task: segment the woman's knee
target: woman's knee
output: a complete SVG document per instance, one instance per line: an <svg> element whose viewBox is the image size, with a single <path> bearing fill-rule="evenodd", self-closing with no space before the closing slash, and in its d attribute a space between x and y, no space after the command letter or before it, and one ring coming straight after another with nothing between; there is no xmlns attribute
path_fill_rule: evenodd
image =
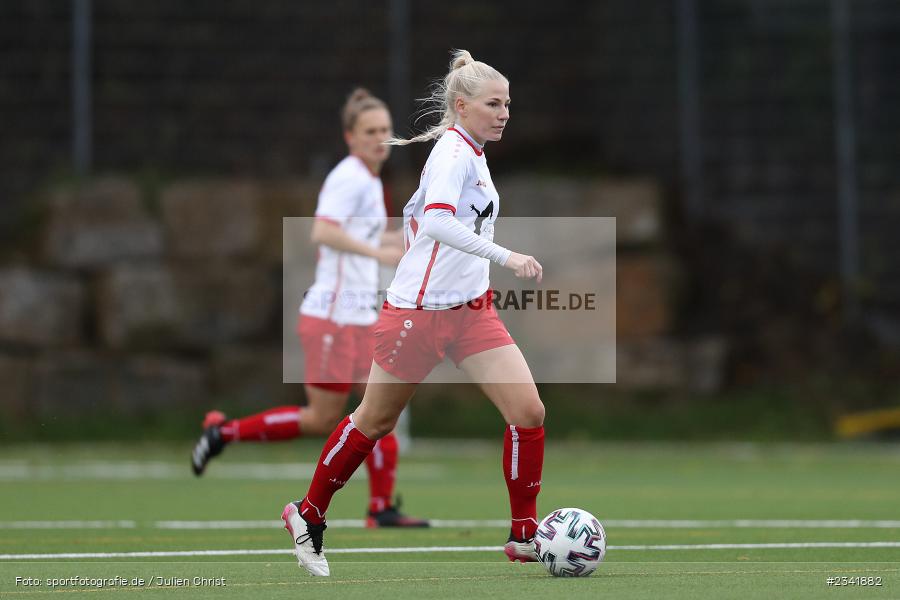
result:
<svg viewBox="0 0 900 600"><path fill-rule="evenodd" d="M386 436L393 431L396 426L396 420L384 420L376 423L376 429L373 434L374 437L371 439L380 439Z"/></svg>
<svg viewBox="0 0 900 600"><path fill-rule="evenodd" d="M531 428L535 427L539 427L543 425L545 416L545 409L543 404L538 400L536 403L530 404L522 410L518 425Z"/></svg>
<svg viewBox="0 0 900 600"><path fill-rule="evenodd" d="M358 409L353 415L354 424L364 435L373 440L377 440L382 438L389 434L395 428L397 419L386 415L374 415Z"/></svg>
<svg viewBox="0 0 900 600"><path fill-rule="evenodd" d="M309 403L303 410L300 421L302 431L308 435L328 435L339 423L346 413L347 394L312 388L307 390Z"/></svg>
<svg viewBox="0 0 900 600"><path fill-rule="evenodd" d="M305 435L327 435L336 428L344 415L343 410L338 410L324 409L319 405L314 408L310 407L306 407L301 415L300 424L301 429Z"/></svg>
<svg viewBox="0 0 900 600"><path fill-rule="evenodd" d="M535 389L534 393L526 395L517 405L513 415L514 422L509 423L523 427L539 427L543 425L545 416L545 408Z"/></svg>
<svg viewBox="0 0 900 600"><path fill-rule="evenodd" d="M402 411L415 391L416 385L401 381L385 372L374 363L365 394L360 404L353 414L353 421L356 426L363 434L372 439L379 439L385 436L394 429Z"/></svg>
<svg viewBox="0 0 900 600"><path fill-rule="evenodd" d="M323 410L320 407L319 419L320 425L325 429L329 431L333 430L341 421L346 414L344 409L344 405L339 405L341 406L329 407Z"/></svg>

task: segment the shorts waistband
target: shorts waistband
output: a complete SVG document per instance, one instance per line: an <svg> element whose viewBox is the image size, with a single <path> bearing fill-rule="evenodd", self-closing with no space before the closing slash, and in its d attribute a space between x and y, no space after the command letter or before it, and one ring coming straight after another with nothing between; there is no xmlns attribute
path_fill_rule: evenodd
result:
<svg viewBox="0 0 900 600"><path fill-rule="evenodd" d="M438 309L429 309L434 311L449 310L460 310L464 305L474 310L490 309L494 296L493 289L489 289L481 295L464 303L446 308ZM413 308L402 308L394 306L385 300L382 307L383 310L430 310L420 306Z"/></svg>

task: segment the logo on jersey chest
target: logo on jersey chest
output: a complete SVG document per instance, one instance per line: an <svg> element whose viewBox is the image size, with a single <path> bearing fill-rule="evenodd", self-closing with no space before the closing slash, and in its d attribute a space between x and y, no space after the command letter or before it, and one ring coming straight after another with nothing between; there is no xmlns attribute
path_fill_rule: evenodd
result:
<svg viewBox="0 0 900 600"><path fill-rule="evenodd" d="M494 204L491 200L483 210L479 211L474 204L470 204L470 208L477 216L475 222L475 233L480 236L482 232L482 226L486 218L487 219L492 219L494 212Z"/></svg>

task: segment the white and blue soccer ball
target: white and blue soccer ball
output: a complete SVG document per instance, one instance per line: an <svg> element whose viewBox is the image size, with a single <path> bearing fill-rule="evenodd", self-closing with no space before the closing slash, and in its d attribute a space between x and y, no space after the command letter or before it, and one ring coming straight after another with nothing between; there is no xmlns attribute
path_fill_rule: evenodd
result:
<svg viewBox="0 0 900 600"><path fill-rule="evenodd" d="M577 508L562 508L553 511L539 523L534 539L534 546L540 561L551 575L561 577L576 577L590 575L605 557L607 543L604 528L597 518L588 512Z"/></svg>

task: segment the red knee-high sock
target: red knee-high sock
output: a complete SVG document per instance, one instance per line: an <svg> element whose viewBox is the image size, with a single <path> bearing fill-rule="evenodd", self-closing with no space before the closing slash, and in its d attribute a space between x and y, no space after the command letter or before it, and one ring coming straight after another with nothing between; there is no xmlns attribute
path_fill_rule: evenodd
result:
<svg viewBox="0 0 900 600"><path fill-rule="evenodd" d="M536 504L537 496L540 491L544 450L544 427L528 428L508 425L504 436L503 469L510 499L512 532L515 537L521 539L529 539L533 537L538 524Z"/></svg>
<svg viewBox="0 0 900 600"><path fill-rule="evenodd" d="M322 523L332 497L338 490L342 488L373 449L375 442L357 429L348 414L341 422L328 438L318 462L309 490L300 507L300 514L308 521L314 523Z"/></svg>
<svg viewBox="0 0 900 600"><path fill-rule="evenodd" d="M393 493L398 455L398 443L396 437L393 432L377 441L372 451L365 460L368 471L370 492L369 511L374 512L382 511L391 506L391 497Z"/></svg>
<svg viewBox="0 0 900 600"><path fill-rule="evenodd" d="M301 435L299 424L302 407L294 406L282 406L240 419L234 419L227 421L220 426L221 437L225 442L239 441L268 441L292 439Z"/></svg>

